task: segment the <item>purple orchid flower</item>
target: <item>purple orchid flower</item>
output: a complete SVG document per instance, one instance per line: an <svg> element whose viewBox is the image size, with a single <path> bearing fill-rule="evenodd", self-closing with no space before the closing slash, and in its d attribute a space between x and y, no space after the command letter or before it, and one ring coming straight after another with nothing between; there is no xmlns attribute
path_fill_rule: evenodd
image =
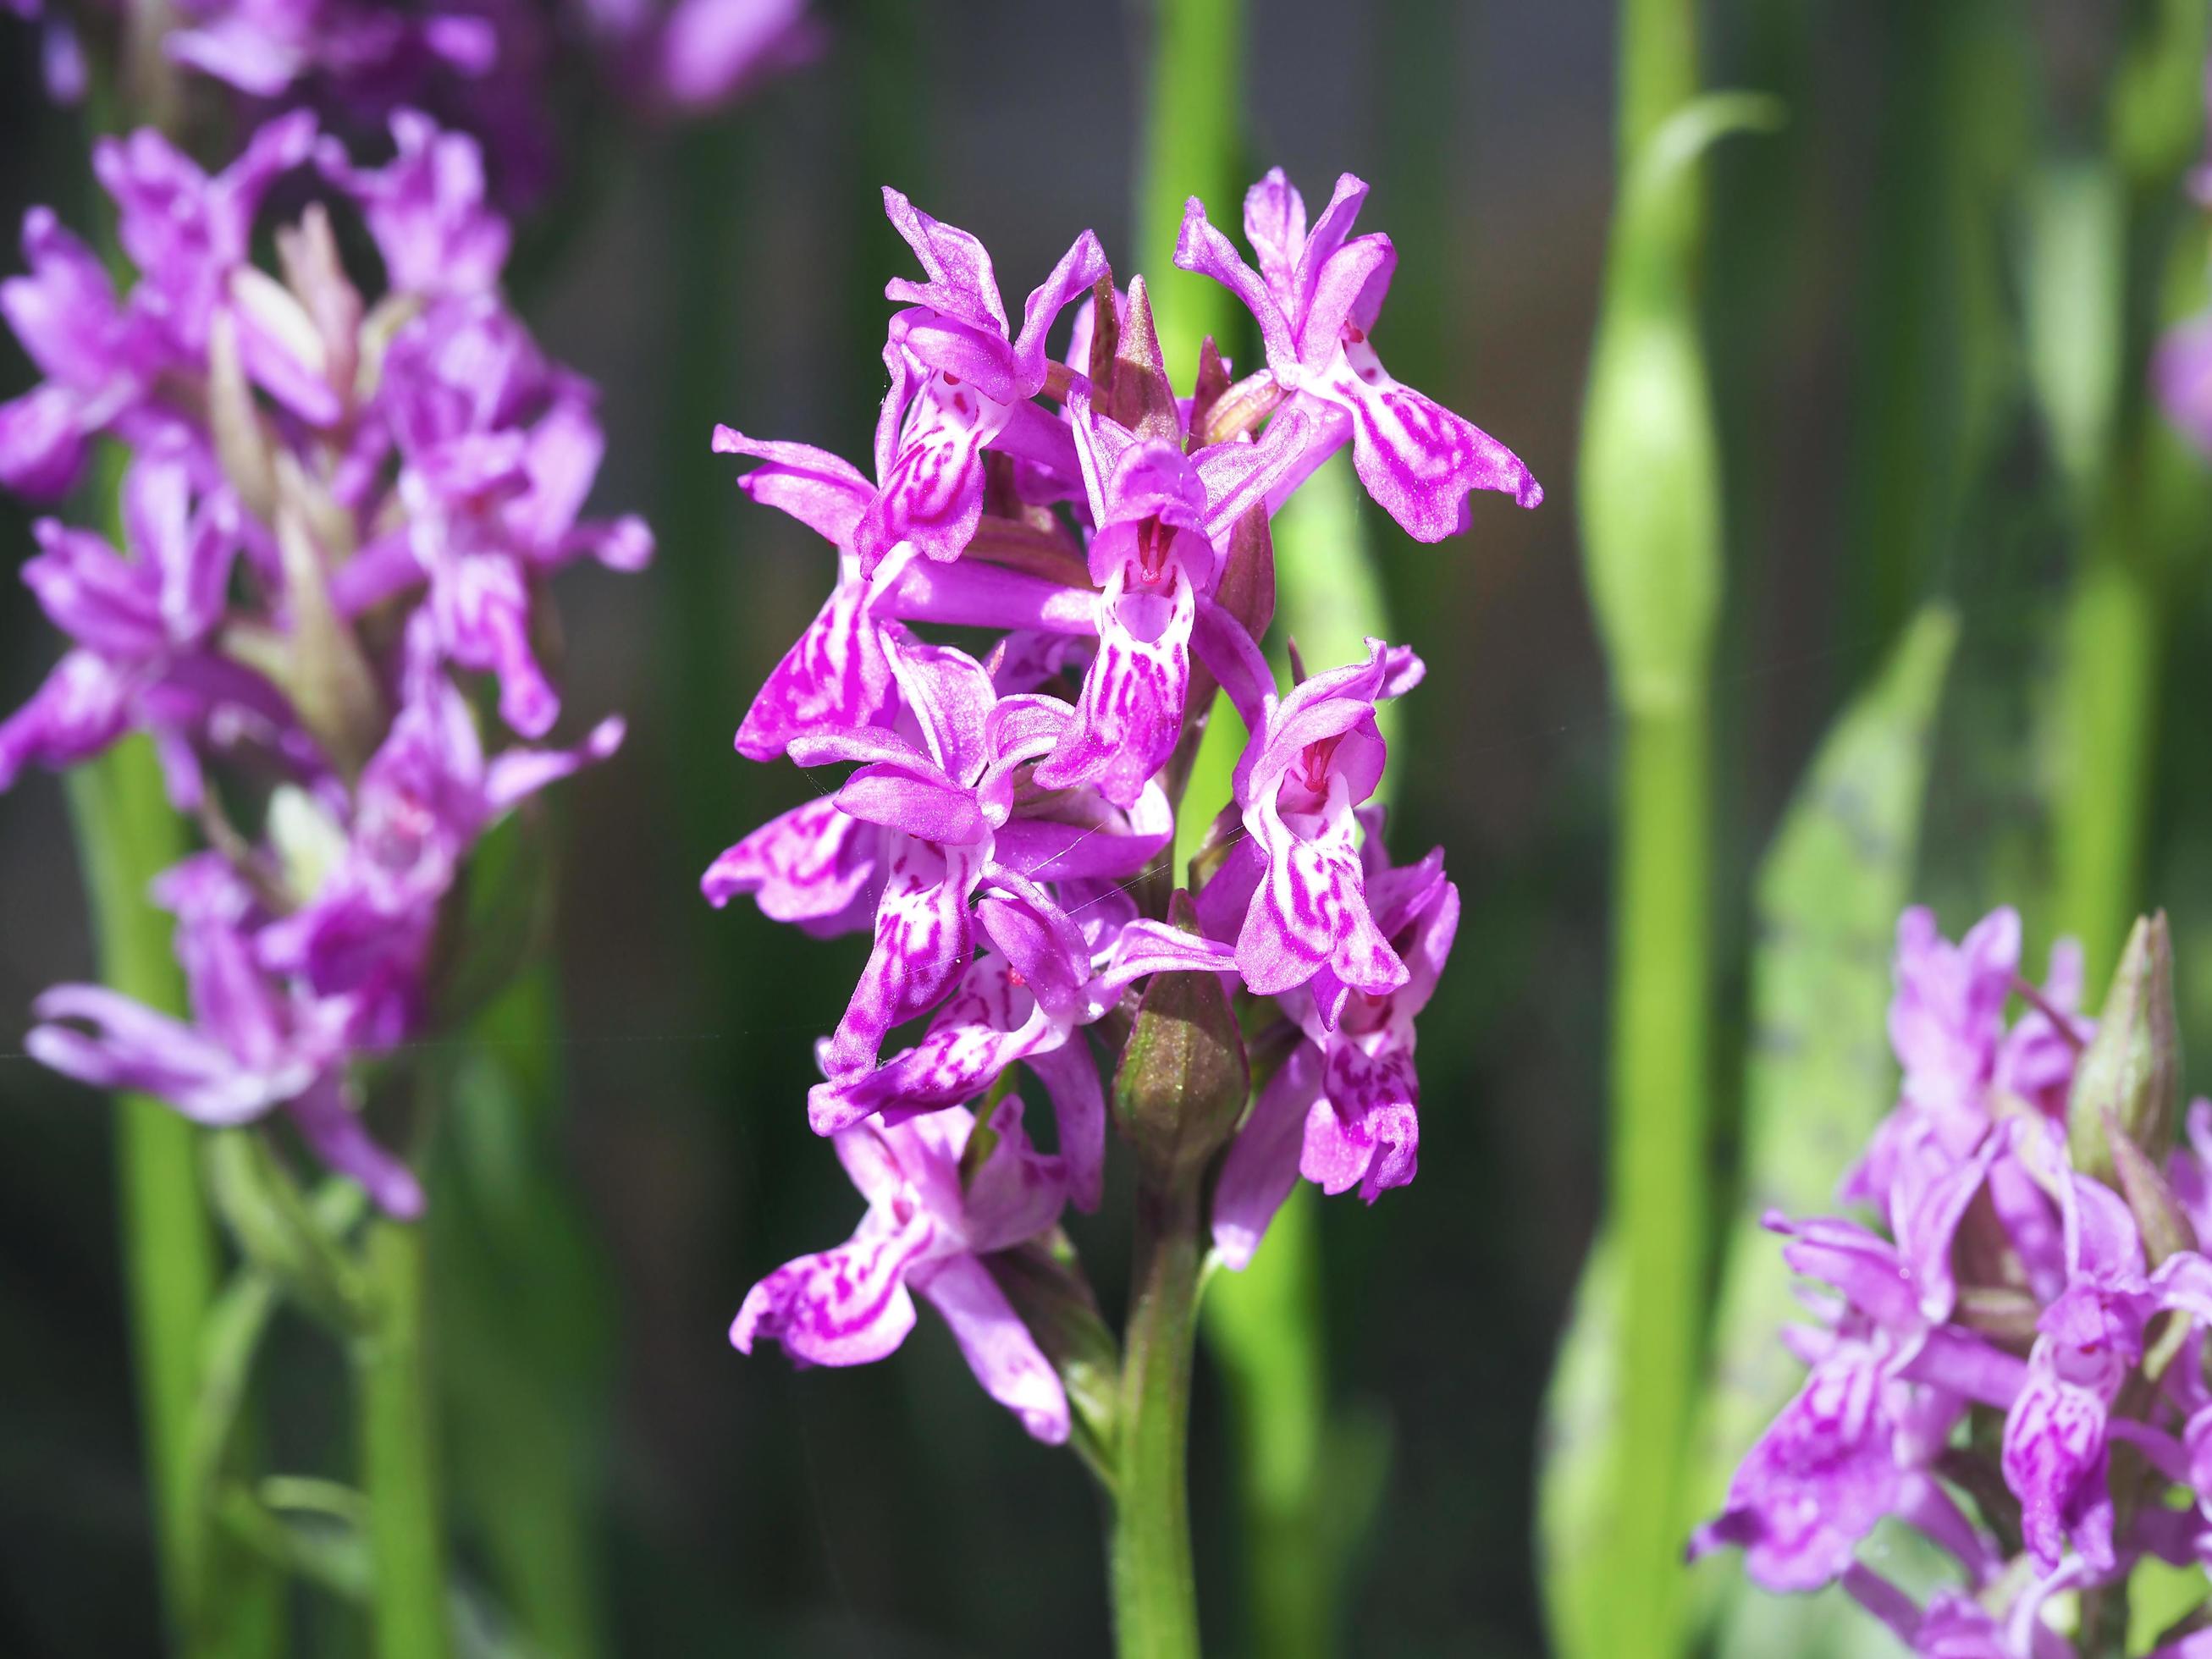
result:
<svg viewBox="0 0 2212 1659"><path fill-rule="evenodd" d="M1190 641L1199 608L1210 601L1222 573L1225 541L1233 525L1297 465L1305 423L1296 416L1271 427L1263 442L1222 442L1187 456L1181 443L1139 435L1094 410L1087 397L1077 392L1067 402L1096 532L1088 552L1091 577L1099 585L1098 647L1066 735L1036 774L1039 784L1054 788L1092 784L1117 805L1131 805L1171 755L1181 733L1190 678Z"/></svg>
<svg viewBox="0 0 2212 1659"><path fill-rule="evenodd" d="M1370 660L1315 676L1280 699L1267 696L1236 772L1235 792L1247 835L1200 896L1200 910L1209 934L1236 933L1237 962L1248 991L1273 996L1311 983L1321 1023L1333 1028L1349 991L1384 997L1407 981L1407 969L1376 925L1366 899L1356 809L1374 793L1388 752L1373 719L1376 702L1401 695L1418 684L1425 670L1418 657L1370 639Z"/></svg>
<svg viewBox="0 0 2212 1659"><path fill-rule="evenodd" d="M798 1364L844 1365L869 1363L896 1350L915 1322L913 1295L919 1294L944 1315L979 1382L1040 1441L1060 1444L1070 1432L1069 1412L1062 1384L981 1258L1036 1238L1053 1227L1063 1206L1066 1177L1058 1158L1036 1153L1022 1131L1019 1099L1010 1096L994 1113L987 1130L996 1139L985 1159L963 1178L963 1158L976 1125L970 1113L957 1106L893 1125L863 1123L839 1133L832 1144L870 1208L853 1238L842 1247L789 1262L750 1290L731 1328L731 1341L746 1354L763 1339L777 1341Z"/></svg>
<svg viewBox="0 0 2212 1659"><path fill-rule="evenodd" d="M1468 493L1476 489L1508 490L1524 508L1539 505L1544 493L1520 459L1472 424L1388 375L1370 341L1395 267L1395 247L1385 234L1349 236L1368 186L1349 173L1340 177L1328 206L1309 234L1304 199L1277 167L1247 191L1243 227L1261 266L1255 271L1208 219L1198 198L1188 201L1175 255L1178 267L1212 277L1237 294L1260 326L1269 371L1278 384L1316 417L1316 441L1309 455L1309 471L1350 437L1358 475L1370 495L1415 539L1435 543L1469 527Z"/></svg>
<svg viewBox="0 0 2212 1659"><path fill-rule="evenodd" d="M1364 994L1347 999L1334 1030L1323 1026L1311 994L1298 991L1284 999L1306 1035L1261 1092L1224 1162L1212 1205L1215 1252L1233 1270L1248 1265L1269 1222L1301 1175L1333 1195L1358 1187L1366 1202L1412 1181L1418 1164L1419 1088L1414 1066L1415 1018L1429 1000L1451 948L1461 912L1457 888L1443 876L1441 848L1412 867L1389 868L1377 813L1368 822L1366 892L1380 929L1407 968L1406 982L1380 997Z"/></svg>
<svg viewBox="0 0 2212 1659"><path fill-rule="evenodd" d="M141 313L121 304L99 258L47 209L37 206L26 214L21 240L30 274L0 282L0 311L46 380L31 391L0 406L0 485L39 501L56 500L82 477L90 437L125 424L143 411L153 379L166 359L161 341Z"/></svg>
<svg viewBox="0 0 2212 1659"><path fill-rule="evenodd" d="M125 557L98 536L44 520L33 527L41 551L24 565L23 576L48 616L75 643L29 702L0 725L0 790L9 787L28 763L60 769L98 754L133 727L151 732L161 756L171 795L181 810L196 810L204 789L193 743L220 719L235 732L289 725L289 712L273 686L213 650L213 636L224 615L227 582L239 543L235 506L225 493L192 499L187 462L171 447L134 460L123 485L121 517L134 557Z"/></svg>
<svg viewBox="0 0 2212 1659"><path fill-rule="evenodd" d="M422 1213L423 1195L413 1176L368 1136L344 1084L346 1006L272 981L256 960L252 934L263 920L258 899L222 856L210 853L186 860L156 883L155 896L179 916L177 942L192 1002L193 1022L179 1021L100 986L63 985L44 993L33 1006L41 1023L27 1036L26 1048L51 1068L98 1088L139 1090L163 1099L195 1122L219 1127L250 1122L281 1107L327 1166L359 1182L386 1212L408 1219Z"/></svg>
<svg viewBox="0 0 2212 1659"><path fill-rule="evenodd" d="M1094 285L1107 268L1103 250L1089 230L1079 236L1047 280L1029 295L1019 336L1012 334L989 256L972 234L931 218L895 189L884 188L886 214L921 259L928 281L892 280L887 296L907 306L891 321L893 383L884 406L884 422L901 434L880 495L867 508L854 538L864 572L871 572L898 544L910 542L932 561L957 560L975 532L984 499L981 450L994 444L1073 477L1076 469L1068 430L1029 401L1043 389L1047 376L1046 334L1061 310Z"/></svg>
<svg viewBox="0 0 2212 1659"><path fill-rule="evenodd" d="M385 1049L422 1029L427 966L441 908L469 851L491 824L544 786L613 755L625 735L620 717L605 718L573 750L512 747L488 758L465 700L437 664L430 632L417 629L404 702L353 793L343 825L329 823L323 840L334 845L318 884L291 913L272 922L259 936L259 955L270 969L295 975L319 996L349 999L349 1040L358 1048Z"/></svg>
<svg viewBox="0 0 2212 1659"><path fill-rule="evenodd" d="M509 248L510 233L505 220L489 210L482 149L466 134L442 131L427 114L402 108L389 118L396 157L380 169L356 168L335 139L325 138L315 149L316 160L324 174L358 203L385 265L387 284L395 292L434 298L486 295L496 290Z"/></svg>

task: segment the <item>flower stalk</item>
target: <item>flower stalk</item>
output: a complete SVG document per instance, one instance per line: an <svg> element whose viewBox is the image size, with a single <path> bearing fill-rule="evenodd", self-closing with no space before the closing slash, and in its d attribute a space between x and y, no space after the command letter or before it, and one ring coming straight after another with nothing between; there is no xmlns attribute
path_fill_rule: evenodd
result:
<svg viewBox="0 0 2212 1659"><path fill-rule="evenodd" d="M190 1125L148 1096L125 1092L114 1103L118 1197L141 1424L153 1497L162 1592L173 1630L192 1630L208 1528L202 1497L192 1486L186 1451L197 1393L199 1333L216 1288L218 1263L213 1231L200 1191L195 1134ZM168 919L146 899L147 885L184 853L184 830L162 798L160 772L149 744L124 744L71 775L69 795L102 981L158 1008L182 1011L184 981L170 950Z"/></svg>
<svg viewBox="0 0 2212 1659"><path fill-rule="evenodd" d="M424 1346L426 1299L425 1237L420 1225L379 1218L368 1230L363 1249L374 1311L371 1330L356 1344L354 1355L359 1397L363 1480L369 1498L368 1540L373 1568L373 1620L376 1659L444 1659L450 1650L446 1581L446 1543L429 1372Z"/></svg>
<svg viewBox="0 0 2212 1659"><path fill-rule="evenodd" d="M1112 1581L1117 1649L1123 1659L1194 1659L1200 1651L1187 1492L1187 1447L1194 1349L1205 1245L1200 1223L1200 1176L1194 1173L1143 1181L1137 1198L1134 1276L1125 1342L1121 1415L1121 1457L1112 1540Z"/></svg>

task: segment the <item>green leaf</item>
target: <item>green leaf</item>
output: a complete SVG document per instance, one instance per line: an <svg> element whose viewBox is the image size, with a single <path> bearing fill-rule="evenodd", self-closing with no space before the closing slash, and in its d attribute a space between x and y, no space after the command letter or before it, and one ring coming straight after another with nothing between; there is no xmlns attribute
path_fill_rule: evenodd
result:
<svg viewBox="0 0 2212 1659"><path fill-rule="evenodd" d="M1778 1329L1799 1311L1779 1249L1758 1219L1770 1207L1800 1215L1828 1208L1835 1187L1894 1097L1894 1070L1884 1037L1891 944L1898 913L1909 900L1917 859L1931 734L1958 629L1954 614L1941 605L1926 607L1910 626L1878 677L1847 708L1822 744L1784 820L1757 878L1750 1041L1744 1085L1744 1190L1725 1252L1709 1387L1685 1492L1693 1509L1684 1527L1717 1510L1736 1462L1802 1381L1802 1369L1778 1340Z"/></svg>
<svg viewBox="0 0 2212 1659"><path fill-rule="evenodd" d="M1536 1550L1540 1580L1553 1648L1565 1659L1595 1659L1606 1653L1611 1623L1606 1615L1607 1582L1615 1555L1616 1512L1612 1499L1620 1454L1620 1287L1613 1243L1601 1232L1585 1261L1545 1399L1539 1441Z"/></svg>
<svg viewBox="0 0 2212 1659"><path fill-rule="evenodd" d="M1701 683L1719 604L1722 579L1718 465L1694 289L1698 188L1693 162L1721 135L1778 121L1780 107L1770 99L1720 93L1686 104L1654 131L1626 180L1608 258L1604 303L1593 355L1580 450L1580 507L1586 576L1619 700L1632 711L1674 710L1692 700Z"/></svg>

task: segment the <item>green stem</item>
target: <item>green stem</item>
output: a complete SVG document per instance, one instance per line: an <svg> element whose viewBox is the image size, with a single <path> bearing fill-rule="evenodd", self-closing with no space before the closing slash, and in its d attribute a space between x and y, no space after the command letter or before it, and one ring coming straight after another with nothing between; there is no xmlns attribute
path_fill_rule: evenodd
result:
<svg viewBox="0 0 2212 1659"><path fill-rule="evenodd" d="M1123 1659L1195 1659L1200 1650L1189 1528L1186 1468L1194 1340L1204 1250L1198 1181L1192 1177L1167 1187L1141 1182L1137 1197L1134 1272L1123 1363L1121 1463L1112 1544L1112 1587L1118 1651Z"/></svg>
<svg viewBox="0 0 2212 1659"><path fill-rule="evenodd" d="M1158 334L1169 374L1179 386L1188 387L1197 368L1200 343L1210 334L1229 351L1237 309L1231 295L1218 283L1175 269L1173 253L1188 198L1199 196L1218 223L1242 199L1243 181L1239 176L1243 42L1243 0L1152 0L1152 72L1141 134L1137 207L1137 256L1152 301Z"/></svg>
<svg viewBox="0 0 2212 1659"><path fill-rule="evenodd" d="M1695 1394L1705 1292L1710 1000L1708 920L1710 747L1706 710L1700 697L1675 708L1630 712L1623 732L1611 1092L1614 1105L1608 1211L1623 1271L1620 1376L1633 1380L1621 1399L1620 1464L1614 1484L1619 1542L1615 1650L1670 1656L1682 1648L1682 1455Z"/></svg>
<svg viewBox="0 0 2212 1659"><path fill-rule="evenodd" d="M198 1345L202 1324L216 1293L219 1264L212 1227L201 1194L194 1127L149 1096L125 1093L116 1099L118 1204L142 1427L151 1485L162 1590L171 1626L179 1632L195 1628L208 1527L186 1455L198 1383ZM108 986L161 1011L183 1012L183 978L170 950L170 921L148 898L148 884L187 851L182 826L168 806L151 744L135 737L70 774L69 793L102 978Z"/></svg>
<svg viewBox="0 0 2212 1659"><path fill-rule="evenodd" d="M376 1659L444 1659L450 1650L445 1541L434 1426L425 1352L425 1236L419 1226L379 1219L368 1230L364 1257L377 1311L374 1327L356 1350L364 1482L370 1504L368 1534L374 1574L373 1617Z"/></svg>
<svg viewBox="0 0 2212 1659"><path fill-rule="evenodd" d="M2130 561L2100 549L2093 552L2068 601L2058 710L2062 773L2054 792L2055 925L2082 940L2087 984L2099 987L2110 971L2137 902L2147 826L2160 637L2157 602L2149 574Z"/></svg>
<svg viewBox="0 0 2212 1659"><path fill-rule="evenodd" d="M1337 1650L1334 1589L1339 1573L1322 1533L1322 1462L1328 1421L1316 1194L1302 1182L1270 1221L1261 1248L1249 1266L1212 1286L1206 1304L1205 1328L1229 1396L1236 1435L1243 1522L1247 1628L1245 1651L1274 1659L1317 1659Z"/></svg>

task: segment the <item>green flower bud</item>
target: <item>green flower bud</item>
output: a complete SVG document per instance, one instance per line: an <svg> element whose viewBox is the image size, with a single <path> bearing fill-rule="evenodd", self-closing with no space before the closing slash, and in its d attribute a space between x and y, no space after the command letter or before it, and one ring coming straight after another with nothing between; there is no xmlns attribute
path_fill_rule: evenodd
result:
<svg viewBox="0 0 2212 1659"><path fill-rule="evenodd" d="M1146 988L1129 1039L1117 1066L1113 1095L1116 1119L1150 1181L1168 1187L1195 1176L1231 1136L1245 1107L1249 1085L1249 1066L1235 1014L1217 975L1203 972L1154 974ZM1178 890L1170 903L1170 920L1188 932L1197 932L1194 908L1188 894Z"/></svg>
<svg viewBox="0 0 2212 1659"><path fill-rule="evenodd" d="M2118 1172L2105 1121L2108 1113L2154 1170L2162 1164L2175 1141L2179 1119L2181 1062L2173 986L2172 945L2164 913L2136 921L2102 1010L2098 1031L2077 1064L2069 1104L2069 1145L2077 1170L2110 1185L2118 1185Z"/></svg>

